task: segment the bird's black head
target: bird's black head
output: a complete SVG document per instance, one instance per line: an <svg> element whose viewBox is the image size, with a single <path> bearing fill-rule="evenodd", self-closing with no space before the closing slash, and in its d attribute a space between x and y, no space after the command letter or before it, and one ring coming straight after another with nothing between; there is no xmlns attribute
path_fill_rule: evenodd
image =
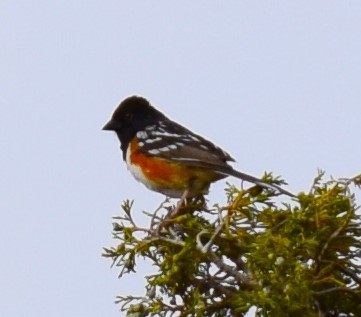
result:
<svg viewBox="0 0 361 317"><path fill-rule="evenodd" d="M132 96L123 100L115 110L110 120L103 128L103 130L115 131L121 143L121 147L124 155L131 140L136 134L137 132L142 130L147 126L156 124L160 121L168 118L152 106L150 104L148 100L139 96Z"/></svg>

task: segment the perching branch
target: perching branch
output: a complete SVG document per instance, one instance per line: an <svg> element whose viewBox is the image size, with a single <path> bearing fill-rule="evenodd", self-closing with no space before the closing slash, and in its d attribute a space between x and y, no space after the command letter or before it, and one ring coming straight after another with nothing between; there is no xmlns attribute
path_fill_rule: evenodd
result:
<svg viewBox="0 0 361 317"><path fill-rule="evenodd" d="M196 200L189 200L184 205L167 199L153 212L143 212L149 219L149 227L138 226L132 216L133 202L126 201L122 207L124 214L114 219L113 234L118 243L116 247L104 249L104 256L112 258L113 264L120 268L120 276L136 272L139 259L147 259L155 272L146 277L147 285L144 297L130 295L117 298L120 308L132 316L158 316L162 317L193 316L219 317L224 316L245 316L251 307L256 307L257 316L323 316L328 317L361 316L361 221L352 186L361 183L361 175L346 179L323 181L324 172L320 171L308 193L300 193L297 200L280 204L274 199L278 196L270 191L238 189L230 184L226 190L226 205L217 204L210 208ZM178 208L175 215L174 208Z"/></svg>

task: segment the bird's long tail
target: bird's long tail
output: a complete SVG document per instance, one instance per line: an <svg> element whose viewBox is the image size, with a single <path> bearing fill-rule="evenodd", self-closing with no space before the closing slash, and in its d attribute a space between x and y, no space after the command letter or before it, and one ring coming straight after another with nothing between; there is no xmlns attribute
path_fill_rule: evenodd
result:
<svg viewBox="0 0 361 317"><path fill-rule="evenodd" d="M264 188L266 188L277 191L283 194L287 195L291 197L297 197L297 196L277 185L267 183L260 179L250 175L243 173L232 168L233 169L227 169L227 174L236 177L245 181L253 183Z"/></svg>

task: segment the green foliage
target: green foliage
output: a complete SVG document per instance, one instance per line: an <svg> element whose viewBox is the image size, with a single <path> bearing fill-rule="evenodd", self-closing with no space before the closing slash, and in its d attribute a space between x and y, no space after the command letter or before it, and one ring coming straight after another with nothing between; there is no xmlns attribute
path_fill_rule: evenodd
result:
<svg viewBox="0 0 361 317"><path fill-rule="evenodd" d="M245 316L251 307L255 307L257 316L281 317L286 316L361 316L361 235L360 218L350 186L361 179L322 181L323 172L319 174L309 193L299 193L298 198L283 204L277 203L276 193L253 187L247 190L241 190L229 184L226 190L227 202L224 206L216 205L208 210L202 200L194 200L181 207L176 215L172 214L174 207L167 199L154 213L146 215L150 218L150 228L138 227L132 217L132 202L126 201L122 207L124 215L116 218L113 230L115 238L120 241L118 247L105 249L104 256L112 258L115 265L120 268L120 277L127 273L136 272L136 264L139 258L145 258L155 267L155 273L146 277L146 293L144 297L118 296L117 301L128 316ZM265 179L270 182L282 183L266 174Z"/></svg>

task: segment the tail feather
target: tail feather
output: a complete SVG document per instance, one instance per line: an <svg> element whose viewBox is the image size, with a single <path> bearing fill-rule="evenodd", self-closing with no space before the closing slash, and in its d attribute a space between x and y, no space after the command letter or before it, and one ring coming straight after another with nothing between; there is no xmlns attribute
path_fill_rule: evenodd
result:
<svg viewBox="0 0 361 317"><path fill-rule="evenodd" d="M266 188L277 191L283 194L287 195L291 197L297 197L297 196L279 186L274 184L270 184L265 182L260 179L250 175L243 173L232 168L227 170L227 174L238 178L255 184L264 188Z"/></svg>

